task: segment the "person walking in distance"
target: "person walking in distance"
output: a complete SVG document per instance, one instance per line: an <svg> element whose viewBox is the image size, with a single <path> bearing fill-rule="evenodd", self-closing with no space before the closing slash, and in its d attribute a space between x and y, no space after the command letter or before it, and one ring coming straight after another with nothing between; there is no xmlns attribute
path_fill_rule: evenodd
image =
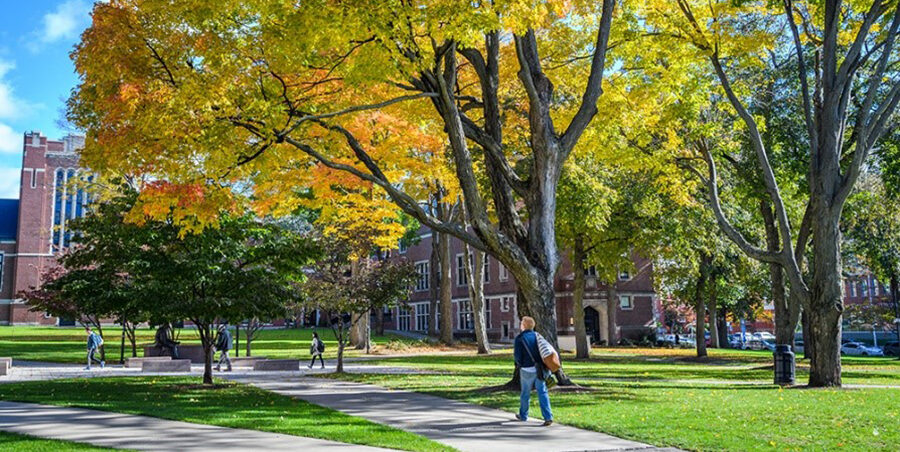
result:
<svg viewBox="0 0 900 452"><path fill-rule="evenodd" d="M91 365L93 361L95 361L100 364L101 369L105 367L105 362L102 360L94 356L95 354L103 344L103 340L101 336L93 331L90 327L84 327L87 335L87 365L85 370L91 370Z"/></svg>
<svg viewBox="0 0 900 452"><path fill-rule="evenodd" d="M310 353L312 356L311 362L307 367L311 369L317 357L319 358L321 364L321 368L325 369L324 362L322 355L325 349L325 345L319 337L317 332L313 332L313 336L312 341L310 348Z"/></svg>
<svg viewBox="0 0 900 452"><path fill-rule="evenodd" d="M519 373L521 389L520 398L520 409L515 418L521 421L527 421L532 387L536 389L542 416L544 420L543 426L549 426L553 424L553 419L547 387L545 379L549 377L550 372L544 366L540 353L537 336L534 330L535 322L532 317L524 316L521 320L520 327L521 331L516 337L514 343L514 354L515 364L520 368Z"/></svg>
<svg viewBox="0 0 900 452"><path fill-rule="evenodd" d="M232 337L230 332L228 329L226 324L222 324L218 328L215 347L220 353L220 358L215 368L216 372L220 370L223 363L227 365L226 371L232 371L232 364L229 355L229 353L233 346Z"/></svg>

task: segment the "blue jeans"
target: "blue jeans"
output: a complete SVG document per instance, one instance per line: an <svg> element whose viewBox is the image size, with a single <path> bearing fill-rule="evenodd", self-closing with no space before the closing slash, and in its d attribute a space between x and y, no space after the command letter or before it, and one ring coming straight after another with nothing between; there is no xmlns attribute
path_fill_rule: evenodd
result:
<svg viewBox="0 0 900 452"><path fill-rule="evenodd" d="M539 378L537 372L531 372L520 369L520 381L521 387L519 416L523 420L527 420L530 402L530 397L532 388L536 389L542 416L545 421L553 420L547 388L543 379Z"/></svg>

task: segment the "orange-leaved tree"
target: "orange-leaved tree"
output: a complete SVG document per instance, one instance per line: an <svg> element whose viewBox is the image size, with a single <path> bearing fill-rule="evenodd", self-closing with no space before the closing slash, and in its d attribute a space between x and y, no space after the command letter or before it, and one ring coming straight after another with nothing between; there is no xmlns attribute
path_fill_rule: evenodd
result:
<svg viewBox="0 0 900 452"><path fill-rule="evenodd" d="M81 80L69 102L70 118L88 132L82 159L97 171L146 172L178 189L204 188L191 204L176 198L144 199L146 213L170 213L165 207L189 210L192 206L214 213L213 205L226 206L246 190L259 210L288 209L318 170L326 166L334 187L356 186L353 197L372 189L429 228L496 256L515 276L520 292L519 313L532 315L549 341L557 342L553 280L559 261L555 235L556 192L562 166L596 115L613 24L615 1L589 2L578 0L467 2L448 0L416 1L319 1L241 0L160 2L145 0L114 0L94 5L93 20L73 54ZM446 187L458 187L471 228L452 218L438 218L424 201L438 180ZM203 214L189 218L200 225L215 219Z"/></svg>

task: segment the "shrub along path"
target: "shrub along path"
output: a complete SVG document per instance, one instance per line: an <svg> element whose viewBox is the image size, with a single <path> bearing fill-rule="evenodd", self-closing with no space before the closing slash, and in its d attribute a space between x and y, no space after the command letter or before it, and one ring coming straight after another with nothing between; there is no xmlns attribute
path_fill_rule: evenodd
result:
<svg viewBox="0 0 900 452"><path fill-rule="evenodd" d="M281 394L294 397L348 414L424 436L463 451L518 452L525 450L557 451L576 450L632 450L649 451L662 450L646 444L625 440L601 433L557 424L550 427L542 427L538 418L532 418L526 423L516 421L510 413L466 403L409 391L392 390L379 386L339 380L244 374L231 376L227 378ZM535 409L530 415L539 414Z"/></svg>
<svg viewBox="0 0 900 452"><path fill-rule="evenodd" d="M166 420L157 418L75 408L13 402L0 401L0 430L60 440L73 441L107 447L141 450L218 451L238 451L260 449L275 451L293 451L302 449L348 451L371 451L388 450L303 437Z"/></svg>

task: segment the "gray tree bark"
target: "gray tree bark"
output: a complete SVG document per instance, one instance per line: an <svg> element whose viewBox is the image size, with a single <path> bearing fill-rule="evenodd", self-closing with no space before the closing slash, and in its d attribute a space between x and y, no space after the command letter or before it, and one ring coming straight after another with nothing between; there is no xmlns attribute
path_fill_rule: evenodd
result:
<svg viewBox="0 0 900 452"><path fill-rule="evenodd" d="M445 344L450 345L454 342L453 327L452 294L452 279L451 275L452 261L450 242L450 236L447 234L439 234L440 285L440 299L439 306L441 315L440 318L440 341Z"/></svg>
<svg viewBox="0 0 900 452"><path fill-rule="evenodd" d="M705 320L706 314L705 298L704 297L712 259L707 253L701 251L701 257L699 265L699 274L695 289L695 311L696 319L695 326L696 350L698 358L707 356L707 350L705 340L705 334L706 324Z"/></svg>
<svg viewBox="0 0 900 452"><path fill-rule="evenodd" d="M718 320L718 301L717 297L718 293L717 276L713 275L710 279L709 302L709 319L710 341L710 348L720 348L721 346L719 335Z"/></svg>
<svg viewBox="0 0 900 452"><path fill-rule="evenodd" d="M471 251L466 244L465 249L467 257L471 253L472 259L466 259L466 270L468 277L470 299L472 304L473 314L473 327L477 344L478 354L491 354L490 344L487 335L487 330L485 320L485 304L483 287L484 277L484 253L477 250Z"/></svg>
<svg viewBox="0 0 900 452"><path fill-rule="evenodd" d="M439 239L438 237L440 233L436 231L432 231L431 252L429 256L429 270L430 274L429 279L429 310L428 335L434 337L438 337L438 324L439 290L441 284Z"/></svg>
<svg viewBox="0 0 900 452"><path fill-rule="evenodd" d="M573 300L573 311L576 346L576 358L581 359L587 359L590 355L590 344L587 338L585 322L584 307L585 277L585 255L583 238L578 235L575 239L572 254L572 260L574 275Z"/></svg>
<svg viewBox="0 0 900 452"><path fill-rule="evenodd" d="M608 285L607 292L607 316L608 342L607 346L614 347L618 345L620 337L619 336L619 330L617 322L617 312L619 304L617 285L617 276L615 276Z"/></svg>

